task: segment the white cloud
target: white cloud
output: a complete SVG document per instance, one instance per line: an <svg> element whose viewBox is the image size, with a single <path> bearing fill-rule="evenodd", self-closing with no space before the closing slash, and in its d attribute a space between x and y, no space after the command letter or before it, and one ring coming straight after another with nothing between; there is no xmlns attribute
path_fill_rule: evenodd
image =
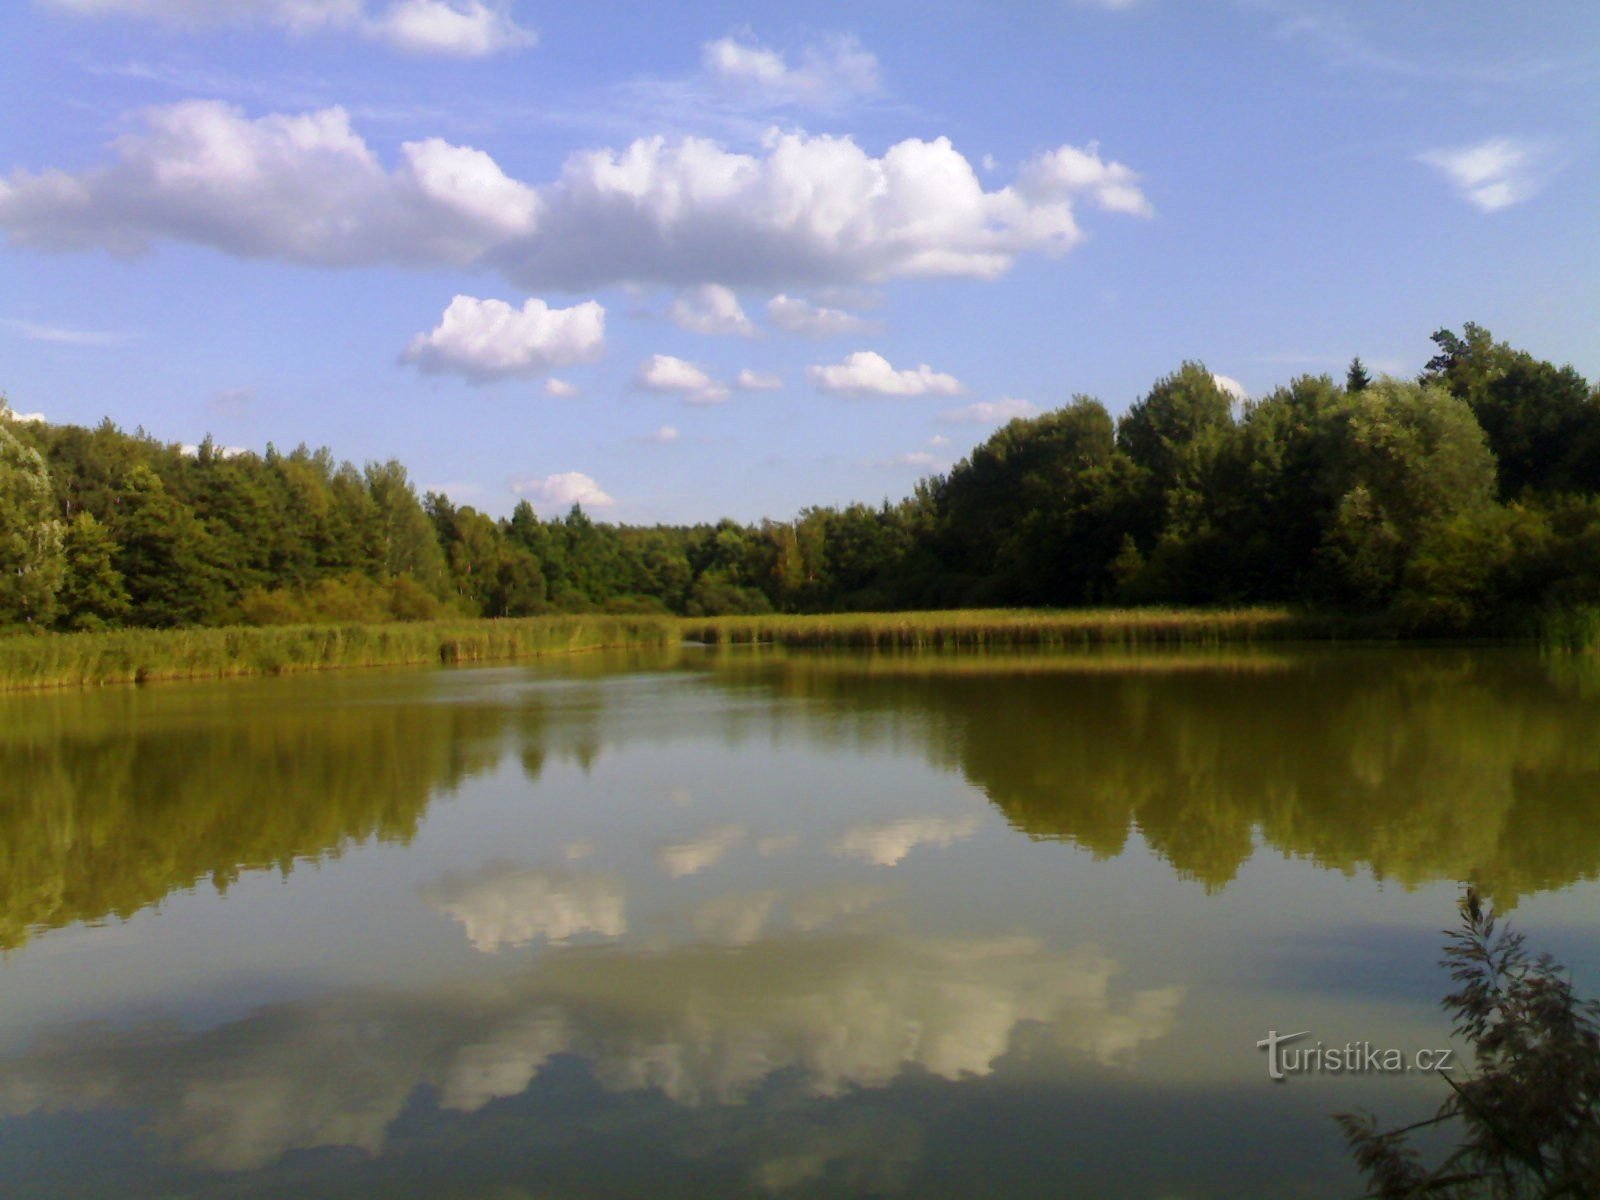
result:
<svg viewBox="0 0 1600 1200"><path fill-rule="evenodd" d="M678 429L669 425L663 425L650 434L643 435L641 440L662 445L669 445L680 441L680 433Z"/></svg>
<svg viewBox="0 0 1600 1200"><path fill-rule="evenodd" d="M567 381L552 377L546 380L543 386L544 394L554 398L575 398L581 395L581 389Z"/></svg>
<svg viewBox="0 0 1600 1200"><path fill-rule="evenodd" d="M928 365L922 364L914 369L896 370L882 355L869 351L859 351L848 355L841 364L809 367L808 374L820 390L836 394L908 397L932 394L953 395L965 390L954 376L933 371Z"/></svg>
<svg viewBox="0 0 1600 1200"><path fill-rule="evenodd" d="M428 373L458 373L475 382L541 373L550 369L594 360L604 351L604 308L593 299L566 309L551 309L542 299L528 298L519 311L504 301L457 295L446 309L438 326L429 333L415 335L403 357ZM551 394L570 394L551 387Z"/></svg>
<svg viewBox="0 0 1600 1200"><path fill-rule="evenodd" d="M709 335L736 335L748 337L755 336L757 329L744 312L732 290L717 284L708 283L686 290L675 299L668 312L669 319L680 328L690 332Z"/></svg>
<svg viewBox="0 0 1600 1200"><path fill-rule="evenodd" d="M950 438L944 435L937 434L929 438L927 445L934 447L943 447L950 444Z"/></svg>
<svg viewBox="0 0 1600 1200"><path fill-rule="evenodd" d="M1545 182L1543 167L1545 153L1542 147L1512 138L1496 138L1467 147L1431 150L1418 156L1418 160L1441 171L1464 198L1484 212L1493 212L1527 200L1536 195Z"/></svg>
<svg viewBox="0 0 1600 1200"><path fill-rule="evenodd" d="M727 37L702 45L702 68L714 82L749 99L775 104L795 104L831 110L855 98L875 94L880 86L877 59L852 37L843 36L808 45L801 50L793 66L785 54L746 37Z"/></svg>
<svg viewBox="0 0 1600 1200"><path fill-rule="evenodd" d="M0 323L14 330L26 340L65 345L101 347L122 344L128 340L127 334L111 331L84 330L23 320L5 320Z"/></svg>
<svg viewBox="0 0 1600 1200"><path fill-rule="evenodd" d="M534 44L536 38L532 31L517 25L505 8L474 0L398 0L376 19L366 23L366 30L401 50L418 54L435 54L459 57L479 57Z"/></svg>
<svg viewBox="0 0 1600 1200"><path fill-rule="evenodd" d="M534 230L539 202L536 192L506 177L487 154L435 140L404 143L400 168L386 172L339 107L303 115L248 118L235 106L212 101L189 101L142 111L139 128L114 140L115 162L80 173L16 171L0 182L0 224L18 244L57 250L100 248L135 255L162 237L198 243L246 258L271 258L320 266L473 264L493 247Z"/></svg>
<svg viewBox="0 0 1600 1200"><path fill-rule="evenodd" d="M213 455L219 459L231 459L252 453L247 448L235 446L213 446ZM186 457L197 458L200 452L200 446L193 444L179 444L178 449L180 454ZM24 421L28 418L17 418Z"/></svg>
<svg viewBox="0 0 1600 1200"><path fill-rule="evenodd" d="M16 170L0 181L0 225L16 244L59 250L99 248L132 255L165 238L203 244L237 255L320 265L494 266L526 290L640 283L795 286L926 277L998 277L1023 253L1062 254L1081 240L1072 205L1081 196L1122 211L1144 210L1127 169L1065 146L1024 166L1018 185L986 192L971 164L945 139L902 141L874 158L847 137L771 132L758 154L735 153L706 138L644 138L621 150L584 151L570 156L557 180L537 188L508 177L487 153L435 139L405 143L392 171L353 130L344 109L247 118L240 109L214 101L188 101L142 111L134 128L113 142L111 162L77 173Z"/></svg>
<svg viewBox="0 0 1600 1200"><path fill-rule="evenodd" d="M728 398L728 389L710 377L697 365L669 355L655 354L643 362L636 373L634 381L636 387L647 392L680 395L687 403L704 405L720 403Z"/></svg>
<svg viewBox="0 0 1600 1200"><path fill-rule="evenodd" d="M739 370L734 385L741 390L752 391L764 391L781 390L783 383L781 377L774 373L757 371L749 368Z"/></svg>
<svg viewBox="0 0 1600 1200"><path fill-rule="evenodd" d="M993 401L982 401L956 409L946 411L940 415L940 420L955 423L1003 424L1017 418L1025 418L1039 415L1039 407L1024 399L1003 397Z"/></svg>
<svg viewBox="0 0 1600 1200"><path fill-rule="evenodd" d="M613 938L626 934L625 897L622 882L606 876L548 868L529 868L500 863L466 876L451 874L423 889L423 897L435 910L460 922L473 948L490 954L505 946L520 947L542 938L556 944L587 933Z"/></svg>
<svg viewBox="0 0 1600 1200"><path fill-rule="evenodd" d="M777 328L789 332L819 337L876 331L878 324L840 309L816 306L802 298L779 294L771 299L767 306L768 317Z"/></svg>
<svg viewBox="0 0 1600 1200"><path fill-rule="evenodd" d="M830 851L837 856L857 858L876 865L895 866L918 846L945 847L970 837L978 830L979 821L975 814L968 813L957 817L912 817L852 827L831 844Z"/></svg>
<svg viewBox="0 0 1600 1200"><path fill-rule="evenodd" d="M1234 401L1241 402L1249 399L1248 393L1241 383L1234 378L1221 374L1213 373L1212 378L1218 387L1230 396Z"/></svg>
<svg viewBox="0 0 1600 1200"><path fill-rule="evenodd" d="M462 57L478 57L535 44L535 32L514 22L508 3L485 0L396 0L374 11L365 0L42 0L46 5L82 16L113 16L152 19L176 26L263 24L298 34L326 31L350 32L386 43L404 52Z"/></svg>
<svg viewBox="0 0 1600 1200"><path fill-rule="evenodd" d="M686 840L662 844L654 852L654 859L660 869L671 878L682 878L699 873L713 866L746 839L746 830L739 825L721 824L708 826Z"/></svg>
<svg viewBox="0 0 1600 1200"><path fill-rule="evenodd" d="M28 424L39 423L46 423L46 418L44 414L39 412L28 413L14 412L0 403L0 417L18 423Z"/></svg>
<svg viewBox="0 0 1600 1200"><path fill-rule="evenodd" d="M1097 143L1091 142L1083 150L1067 144L1041 155L1024 165L1018 180L1018 190L1040 202L1083 195L1105 210L1146 217L1154 216L1154 209L1137 185L1140 176L1119 162L1105 162L1100 157Z"/></svg>
<svg viewBox="0 0 1600 1200"><path fill-rule="evenodd" d="M594 479L580 472L566 472L542 477L527 477L512 480L509 487L514 494L527 497L536 505L555 510L565 509L575 504L588 508L605 508L615 504L614 499L601 490Z"/></svg>

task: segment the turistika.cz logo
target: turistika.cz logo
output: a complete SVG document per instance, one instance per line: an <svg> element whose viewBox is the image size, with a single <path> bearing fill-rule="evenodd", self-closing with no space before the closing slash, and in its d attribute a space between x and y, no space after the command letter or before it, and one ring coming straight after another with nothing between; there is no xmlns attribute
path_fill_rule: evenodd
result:
<svg viewBox="0 0 1600 1200"><path fill-rule="evenodd" d="M1397 1048L1380 1048L1367 1041L1354 1041L1331 1046L1320 1040L1308 1045L1289 1045L1311 1036L1310 1031L1281 1034L1272 1029L1266 1038L1256 1043L1257 1048L1267 1050L1269 1078L1282 1081L1292 1074L1326 1073L1368 1074L1449 1071L1454 1069L1454 1051L1450 1049L1420 1049L1409 1054Z"/></svg>

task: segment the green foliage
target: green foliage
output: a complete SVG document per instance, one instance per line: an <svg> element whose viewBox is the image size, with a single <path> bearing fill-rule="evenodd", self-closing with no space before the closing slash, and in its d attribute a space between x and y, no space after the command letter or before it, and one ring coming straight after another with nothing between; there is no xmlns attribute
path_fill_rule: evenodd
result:
<svg viewBox="0 0 1600 1200"><path fill-rule="evenodd" d="M1319 552L1323 587L1335 598L1369 608L1385 606L1394 599L1413 547L1456 517L1489 507L1494 497L1494 461L1469 406L1440 388L1385 380L1351 396L1337 416L1326 469L1329 493L1339 498Z"/></svg>
<svg viewBox="0 0 1600 1200"><path fill-rule="evenodd" d="M1571 366L1557 367L1493 339L1488 330L1468 322L1462 338L1443 328L1431 336L1440 352L1431 359L1422 377L1425 382L1436 382L1469 404L1487 435L1497 461L1501 493L1510 498L1528 491L1590 491L1600 486L1600 460L1592 455L1600 445L1600 400Z"/></svg>
<svg viewBox="0 0 1600 1200"><path fill-rule="evenodd" d="M1153 385L1119 420L1091 397L1000 428L944 475L925 479L902 502L804 508L793 521L633 528L594 521L582 508L543 519L524 501L502 521L437 495L420 502L400 463L338 464L327 450L223 453L207 438L194 453L115 429L9 423L8 505L25 485L40 519L0 523L11 560L38 564L6 575L0 622L45 624L61 629L436 618L447 612L510 618L549 612L762 613L1085 604L1324 605L1416 635L1508 634L1582 630L1559 614L1600 606L1600 396L1579 376L1497 342L1474 324L1460 337L1444 330L1420 383L1370 379L1357 358L1343 381L1305 376L1239 407L1200 363L1188 362ZM53 540L70 526L72 546Z"/></svg>
<svg viewBox="0 0 1600 1200"><path fill-rule="evenodd" d="M1433 1120L1382 1133L1371 1114L1342 1114L1337 1118L1375 1198L1397 1200L1403 1197L1490 1198L1494 1200L1549 1200L1600 1195L1600 1002L1580 1000L1564 970L1547 955L1531 959L1522 934L1496 928L1496 919L1470 887L1462 906L1462 926L1449 937L1445 961L1458 988L1443 1001L1456 1020L1456 1033L1472 1043L1477 1074L1461 1082L1441 1074L1452 1091ZM1416 1129L1437 1124L1459 1127L1459 1144L1434 1167L1426 1168L1408 1138Z"/></svg>
<svg viewBox="0 0 1600 1200"><path fill-rule="evenodd" d="M58 597L60 613L58 624L68 630L88 631L116 625L128 614L130 603L123 576L114 564L118 546L110 531L87 511L79 511L68 526L63 540L64 570L63 584Z"/></svg>
<svg viewBox="0 0 1600 1200"><path fill-rule="evenodd" d="M61 522L56 518L49 472L41 455L10 432L4 406L0 401L0 626L17 623L33 626L47 625L53 618L64 571Z"/></svg>

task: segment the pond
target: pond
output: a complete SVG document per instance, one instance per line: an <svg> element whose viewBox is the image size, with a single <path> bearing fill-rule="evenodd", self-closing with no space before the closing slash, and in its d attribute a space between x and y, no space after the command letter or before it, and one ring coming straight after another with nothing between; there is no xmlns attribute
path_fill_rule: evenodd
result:
<svg viewBox="0 0 1600 1200"><path fill-rule="evenodd" d="M1454 1050L1438 957L1468 879L1594 995L1600 985L1600 679L1524 649L1285 648L1158 653L890 656L685 647L486 668L373 672L4 698L0 711L0 1188L5 1197L295 1197L1352 1196L1361 1190L1330 1114L1368 1107L1389 1125L1431 1113L1446 1089L1429 1071L1304 1069L1272 1081L1262 1039L1304 1031L1298 1047Z"/></svg>

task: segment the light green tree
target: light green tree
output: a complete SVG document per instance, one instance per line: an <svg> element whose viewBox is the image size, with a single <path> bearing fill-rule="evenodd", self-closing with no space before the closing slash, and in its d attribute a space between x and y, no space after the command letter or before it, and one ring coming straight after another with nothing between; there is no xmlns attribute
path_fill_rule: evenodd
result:
<svg viewBox="0 0 1600 1200"><path fill-rule="evenodd" d="M52 620L64 570L62 532L46 463L37 451L25 445L7 428L6 407L0 401L0 625L12 623L43 625Z"/></svg>

